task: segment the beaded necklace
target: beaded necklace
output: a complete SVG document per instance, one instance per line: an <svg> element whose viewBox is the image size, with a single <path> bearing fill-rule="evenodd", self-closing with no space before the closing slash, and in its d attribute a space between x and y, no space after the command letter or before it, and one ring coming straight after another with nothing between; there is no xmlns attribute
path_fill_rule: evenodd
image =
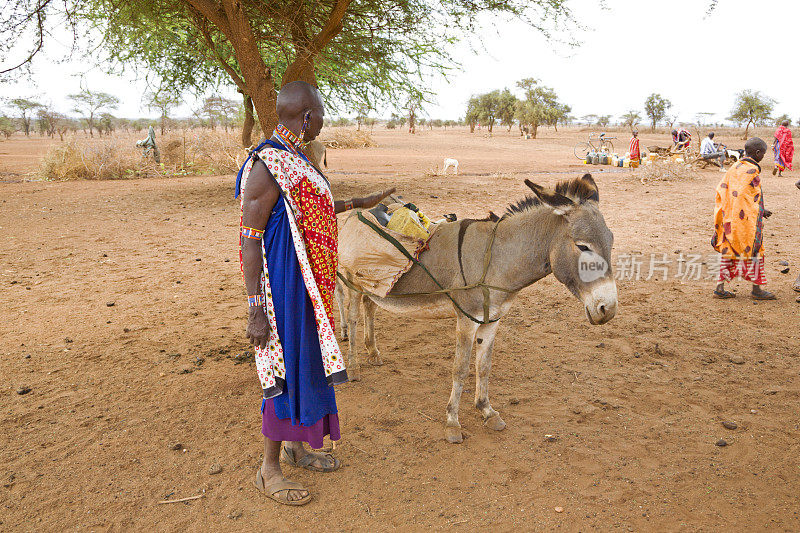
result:
<svg viewBox="0 0 800 533"><path fill-rule="evenodd" d="M278 124L273 134L289 151L296 155L305 155L302 153L305 145L300 138L282 124Z"/></svg>

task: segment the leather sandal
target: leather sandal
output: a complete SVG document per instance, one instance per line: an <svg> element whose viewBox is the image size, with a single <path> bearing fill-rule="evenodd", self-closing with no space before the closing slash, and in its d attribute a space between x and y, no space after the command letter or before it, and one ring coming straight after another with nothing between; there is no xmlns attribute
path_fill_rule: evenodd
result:
<svg viewBox="0 0 800 533"><path fill-rule="evenodd" d="M255 487L261 492L271 499L283 505L296 506L301 506L310 502L312 498L310 492L303 486L299 483L288 480L284 478L267 486L266 487L260 467L258 468L254 482ZM288 500L288 493L292 490L300 490L308 492L306 496L297 500Z"/></svg>
<svg viewBox="0 0 800 533"><path fill-rule="evenodd" d="M719 299L726 299L735 298L735 294L729 291L725 290L721 291L715 290L713 292L713 297Z"/></svg>
<svg viewBox="0 0 800 533"><path fill-rule="evenodd" d="M339 469L341 466L340 460L328 453L322 454L315 452L310 452L305 455L299 460L295 460L293 450L282 445L280 457L284 462L290 465L316 472L332 472ZM333 460L333 465L325 467L316 466L314 463L321 456L329 458Z"/></svg>

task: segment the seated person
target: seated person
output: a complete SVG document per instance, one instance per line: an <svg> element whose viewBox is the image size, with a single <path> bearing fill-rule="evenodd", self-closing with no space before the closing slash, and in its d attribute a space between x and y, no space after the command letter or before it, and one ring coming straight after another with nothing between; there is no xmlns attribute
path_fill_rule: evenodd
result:
<svg viewBox="0 0 800 533"><path fill-rule="evenodd" d="M672 137L674 145L674 151L679 151L689 147L691 139L691 135L688 131L683 128L678 129L680 130L672 130Z"/></svg>
<svg viewBox="0 0 800 533"><path fill-rule="evenodd" d="M715 134L714 132L710 132L706 138L702 141L700 150L703 160L708 161L712 161L716 160L716 164L720 166L720 171L724 173L724 163L726 155L724 151L719 149L718 145L713 142Z"/></svg>

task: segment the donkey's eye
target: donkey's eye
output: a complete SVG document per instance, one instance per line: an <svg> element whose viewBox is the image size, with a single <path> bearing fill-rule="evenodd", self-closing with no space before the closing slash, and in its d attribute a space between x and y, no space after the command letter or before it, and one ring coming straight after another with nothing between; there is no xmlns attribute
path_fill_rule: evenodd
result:
<svg viewBox="0 0 800 533"><path fill-rule="evenodd" d="M583 252L587 252L591 250L590 249L588 246L581 244L576 244L577 248L581 251Z"/></svg>

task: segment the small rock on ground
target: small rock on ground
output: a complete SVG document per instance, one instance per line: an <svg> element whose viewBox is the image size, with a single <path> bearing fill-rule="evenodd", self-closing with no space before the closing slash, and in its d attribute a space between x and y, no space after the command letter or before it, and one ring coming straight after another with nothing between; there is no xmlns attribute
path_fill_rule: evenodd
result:
<svg viewBox="0 0 800 533"><path fill-rule="evenodd" d="M738 365L739 364L744 364L745 360L743 356L739 355L733 355L729 357L730 362Z"/></svg>
<svg viewBox="0 0 800 533"><path fill-rule="evenodd" d="M177 451L182 449L183 447L182 443L178 442L176 443L175 443L170 446L170 449L175 450Z"/></svg>
<svg viewBox="0 0 800 533"><path fill-rule="evenodd" d="M723 427L730 430L734 430L738 428L738 426L735 422L731 421L723 421L722 423Z"/></svg>
<svg viewBox="0 0 800 533"><path fill-rule="evenodd" d="M15 392L19 395L23 395L28 394L32 390L30 387L26 386L20 386Z"/></svg>
<svg viewBox="0 0 800 533"><path fill-rule="evenodd" d="M718 439L720 440L716 441L715 445L719 447L723 447L728 445L728 442L724 439Z"/></svg>
<svg viewBox="0 0 800 533"><path fill-rule="evenodd" d="M228 518L234 520L235 520L241 517L243 513L241 510L233 510L228 514Z"/></svg>
<svg viewBox="0 0 800 533"><path fill-rule="evenodd" d="M214 463L216 464L212 464L208 471L209 475L214 475L218 474L222 472L222 466L219 464Z"/></svg>

